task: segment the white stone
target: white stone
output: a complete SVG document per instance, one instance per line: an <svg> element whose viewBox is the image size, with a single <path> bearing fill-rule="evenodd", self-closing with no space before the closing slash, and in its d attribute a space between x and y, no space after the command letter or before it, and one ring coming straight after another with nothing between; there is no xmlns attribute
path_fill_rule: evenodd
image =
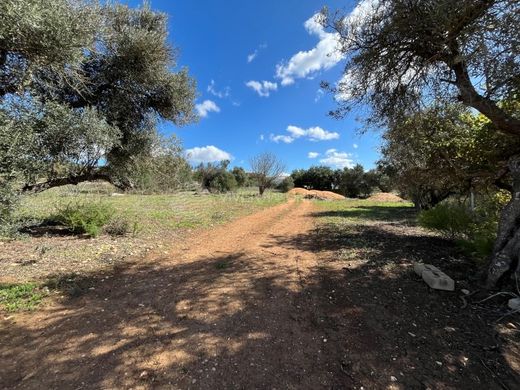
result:
<svg viewBox="0 0 520 390"><path fill-rule="evenodd" d="M419 276L422 276L422 272L423 272L425 268L425 264L423 263L415 263L414 265L414 269L415 273Z"/></svg>
<svg viewBox="0 0 520 390"><path fill-rule="evenodd" d="M513 298L508 301L508 307L513 310L520 310L520 298Z"/></svg>
<svg viewBox="0 0 520 390"><path fill-rule="evenodd" d="M436 267L430 264L416 263L414 266L414 271L423 278L423 279L431 288L440 290L451 291L455 291L455 283L451 278Z"/></svg>

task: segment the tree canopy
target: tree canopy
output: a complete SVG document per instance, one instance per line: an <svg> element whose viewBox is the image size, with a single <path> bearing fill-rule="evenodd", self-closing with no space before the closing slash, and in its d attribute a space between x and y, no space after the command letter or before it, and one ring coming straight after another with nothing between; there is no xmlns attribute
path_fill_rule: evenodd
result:
<svg viewBox="0 0 520 390"><path fill-rule="evenodd" d="M156 123L160 120L168 120L179 126L189 123L196 119L194 112L195 84L186 69L176 70L176 51L167 41L167 15L152 11L147 5L136 9L123 5L110 3L101 5L88 1L51 0L47 2L32 0L8 0L0 4L0 166L1 181L15 180L23 182L26 190L40 190L57 185L74 184L85 180L106 179L122 187L131 186L132 164L136 156L153 153L156 137Z"/></svg>

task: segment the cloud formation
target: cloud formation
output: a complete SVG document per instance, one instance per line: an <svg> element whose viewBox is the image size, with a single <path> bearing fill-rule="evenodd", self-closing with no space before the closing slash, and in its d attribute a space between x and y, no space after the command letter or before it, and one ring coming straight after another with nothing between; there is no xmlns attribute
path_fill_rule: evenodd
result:
<svg viewBox="0 0 520 390"><path fill-rule="evenodd" d="M275 142L292 143L296 139L301 138L305 138L311 141L325 141L330 140L339 139L340 135L336 132L332 132L325 130L318 126L307 128L309 129L304 129L293 125L289 125L286 130L290 134L286 135L275 135L271 134L270 139Z"/></svg>
<svg viewBox="0 0 520 390"><path fill-rule="evenodd" d="M220 112L220 108L218 107L216 103L210 100L206 100L201 103L196 105L195 107L198 114L201 118L206 118L210 112Z"/></svg>
<svg viewBox="0 0 520 390"><path fill-rule="evenodd" d="M317 158L320 154L321 153L315 152L309 152L307 156L308 158L312 159Z"/></svg>
<svg viewBox="0 0 520 390"><path fill-rule="evenodd" d="M344 54L340 53L338 49L338 45L339 33L328 33L320 23L322 16L319 12L305 22L304 26L308 33L319 38L319 42L315 47L308 51L301 51L292 56L288 61L278 64L276 68L276 78L281 79L281 85L285 86L293 84L297 78L311 77L318 71L330 69L344 58Z"/></svg>
<svg viewBox="0 0 520 390"><path fill-rule="evenodd" d="M269 97L271 91L275 91L279 88L278 87L277 83L275 83L267 81L259 81L251 80L246 83L246 86L257 92L259 96L264 97Z"/></svg>
<svg viewBox="0 0 520 390"><path fill-rule="evenodd" d="M267 47L267 43L266 45L265 43L260 45L254 51L247 56L247 62L250 63L258 56L259 52Z"/></svg>
<svg viewBox="0 0 520 390"><path fill-rule="evenodd" d="M355 164L350 153L337 151L336 149L330 149L325 152L325 157L319 160L322 164L341 169L346 167L353 168Z"/></svg>
<svg viewBox="0 0 520 390"><path fill-rule="evenodd" d="M231 87L227 86L222 90L217 90L216 87L215 82L216 81L212 80L211 81L207 88L207 92L219 98L226 98L230 96L230 88Z"/></svg>
<svg viewBox="0 0 520 390"><path fill-rule="evenodd" d="M232 160L233 156L227 152L224 151L212 145L210 145L203 147L196 147L186 150L186 155L189 161L196 164L202 163L215 162L225 160Z"/></svg>

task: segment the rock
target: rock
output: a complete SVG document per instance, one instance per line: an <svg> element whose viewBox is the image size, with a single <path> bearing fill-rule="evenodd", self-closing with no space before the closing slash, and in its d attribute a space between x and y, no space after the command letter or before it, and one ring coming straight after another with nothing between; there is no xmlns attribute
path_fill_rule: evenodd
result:
<svg viewBox="0 0 520 390"><path fill-rule="evenodd" d="M508 301L508 307L513 310L520 310L520 298L513 298Z"/></svg>
<svg viewBox="0 0 520 390"><path fill-rule="evenodd" d="M140 379L146 379L150 376L149 375L148 371L145 370L144 372L143 370L139 376Z"/></svg>
<svg viewBox="0 0 520 390"><path fill-rule="evenodd" d="M420 263L416 263L414 266L414 271L423 278L423 279L431 288L439 290L451 291L455 291L455 285L454 280L433 265Z"/></svg>
<svg viewBox="0 0 520 390"><path fill-rule="evenodd" d="M421 277L422 277L422 272L423 272L425 268L425 264L423 263L415 263L414 266L414 270L417 275Z"/></svg>
<svg viewBox="0 0 520 390"><path fill-rule="evenodd" d="M461 292L465 295L469 295L470 293L470 291L466 289L461 289Z"/></svg>

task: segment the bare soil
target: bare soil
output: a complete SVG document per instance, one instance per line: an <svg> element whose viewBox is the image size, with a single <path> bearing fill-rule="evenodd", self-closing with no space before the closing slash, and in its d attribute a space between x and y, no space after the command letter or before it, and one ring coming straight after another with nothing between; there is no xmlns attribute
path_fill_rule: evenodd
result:
<svg viewBox="0 0 520 390"><path fill-rule="evenodd" d="M414 261L434 262L454 251L448 243L398 221L383 220L338 231L326 225L316 226L315 222L327 214L308 201L291 201L210 230L196 233L181 241L174 241L169 252L155 252L139 262L122 264L110 273L91 274L74 282L80 294L58 296L39 311L2 316L0 334L0 389L93 389L102 388L163 389L520 389L519 319L512 317L495 325L496 315L471 300L466 307L459 297L460 293L432 291L410 271ZM457 278L468 271L468 263L451 262L446 271Z"/></svg>

